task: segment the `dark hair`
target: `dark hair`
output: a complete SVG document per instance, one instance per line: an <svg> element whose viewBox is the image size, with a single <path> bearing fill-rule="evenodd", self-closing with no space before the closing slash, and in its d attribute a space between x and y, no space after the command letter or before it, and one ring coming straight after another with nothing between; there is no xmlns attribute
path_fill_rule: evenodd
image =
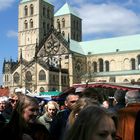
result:
<svg viewBox="0 0 140 140"><path fill-rule="evenodd" d="M101 94L93 87L87 87L80 95L80 97L85 97L92 98L100 102L101 103L102 103L102 99L103 101Z"/></svg>

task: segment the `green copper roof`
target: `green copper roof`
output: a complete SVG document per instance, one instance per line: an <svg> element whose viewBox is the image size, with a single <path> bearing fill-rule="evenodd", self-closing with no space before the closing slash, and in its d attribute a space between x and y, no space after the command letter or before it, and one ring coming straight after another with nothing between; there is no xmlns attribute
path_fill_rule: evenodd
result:
<svg viewBox="0 0 140 140"><path fill-rule="evenodd" d="M67 14L71 14L76 16L79 17L77 13L74 11L73 10L70 6L70 5L67 4L69 3L65 3L55 14L54 16L59 16Z"/></svg>
<svg viewBox="0 0 140 140"><path fill-rule="evenodd" d="M87 55L88 53L93 54L100 54L109 53L113 53L117 51L119 52L130 51L139 50L140 52L140 34L135 34L137 35L124 36L112 38L102 39L93 40L89 41L79 42L75 41L73 44L73 40L72 42L71 40L70 47L72 51Z"/></svg>
<svg viewBox="0 0 140 140"><path fill-rule="evenodd" d="M20 4L21 3L27 2L32 0L21 0Z"/></svg>
<svg viewBox="0 0 140 140"><path fill-rule="evenodd" d="M28 2L29 1L33 1L31 0L21 0L20 4L21 3ZM52 5L48 0L43 0L43 1L48 3Z"/></svg>

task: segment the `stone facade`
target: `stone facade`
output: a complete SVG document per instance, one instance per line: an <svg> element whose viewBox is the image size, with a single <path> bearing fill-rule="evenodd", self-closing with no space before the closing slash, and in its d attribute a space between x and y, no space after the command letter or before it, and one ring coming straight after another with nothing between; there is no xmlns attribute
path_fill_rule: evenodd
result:
<svg viewBox="0 0 140 140"><path fill-rule="evenodd" d="M81 46L82 42L82 20L78 17L72 14L72 13L54 16L54 6L44 0L22 0L19 5L18 28L18 59L15 63L12 60L8 61L4 60L3 71L3 86L9 87L12 93L18 87L24 87L32 92L36 92L53 90L57 90L62 91L70 86L74 84L83 82L87 81L94 82L112 82L123 83L121 82L129 83L133 81L140 81L140 72L139 68L140 60L140 50L125 51L121 51L120 52L118 48L115 52L105 53L102 49L102 53L91 53L85 54ZM92 46L87 44L84 48L85 49ZM77 47L81 47L79 51Z"/></svg>

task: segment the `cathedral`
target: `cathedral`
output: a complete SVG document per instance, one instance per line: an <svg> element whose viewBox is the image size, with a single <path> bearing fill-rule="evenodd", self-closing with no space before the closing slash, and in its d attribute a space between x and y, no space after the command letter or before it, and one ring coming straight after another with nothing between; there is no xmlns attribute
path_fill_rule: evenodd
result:
<svg viewBox="0 0 140 140"><path fill-rule="evenodd" d="M18 21L18 59L16 62L12 60L4 60L3 67L3 87L9 87L12 93L17 87L23 87L27 89L32 92L57 91L62 91L76 83L88 82L102 82L125 83L140 82L140 34L126 36L122 36L113 38L99 39L88 41L82 41L82 20L76 12L72 8L67 2L59 9L54 13L54 6L46 0L21 0L19 4Z"/></svg>

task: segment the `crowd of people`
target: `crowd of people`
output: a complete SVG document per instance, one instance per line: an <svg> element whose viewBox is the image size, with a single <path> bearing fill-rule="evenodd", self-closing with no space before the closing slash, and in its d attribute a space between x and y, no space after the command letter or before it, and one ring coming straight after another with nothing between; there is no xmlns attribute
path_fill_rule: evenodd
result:
<svg viewBox="0 0 140 140"><path fill-rule="evenodd" d="M112 98L108 96L103 95L103 93L98 91L93 87L89 87L83 88L79 87L74 91L70 91L65 98L63 106L64 108L62 109L59 102L52 100L45 102L40 101L36 98L20 93L11 93L7 98L6 96L0 97L0 136L1 140L7 140L11 139L18 140L139 140L140 120L140 90L133 90L125 91L118 89L116 89Z"/></svg>

